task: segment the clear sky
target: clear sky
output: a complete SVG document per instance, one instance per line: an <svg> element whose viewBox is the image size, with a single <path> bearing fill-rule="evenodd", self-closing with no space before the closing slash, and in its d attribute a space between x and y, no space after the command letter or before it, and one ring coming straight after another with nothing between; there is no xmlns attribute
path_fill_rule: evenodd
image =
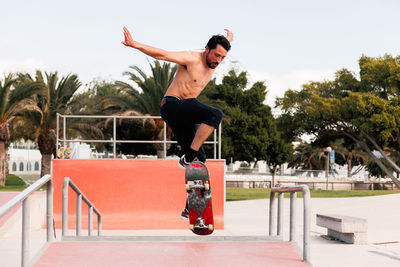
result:
<svg viewBox="0 0 400 267"><path fill-rule="evenodd" d="M363 54L373 57L382 56L386 53L399 56L400 42L399 12L400 1L396 0L301 0L216 0L190 1L170 0L166 1L136 0L70 0L66 1L50 0L2 0L0 4L0 74L17 71L26 71L31 72L36 69L47 71L58 71L63 75L75 72L85 84L95 79L116 80L123 80L122 74L131 65L136 65L148 71L148 58L139 52L123 46L121 42L123 38L122 27L127 26L134 38L140 42L173 51L203 49L211 34L224 33L223 28L230 28L235 36L226 66L230 66L229 61L237 61L240 68L249 72L251 81L264 80L269 90L266 103L273 106L275 96L281 96L288 88L299 89L302 84L310 80L331 79L337 69L347 68L358 73L358 59Z"/></svg>

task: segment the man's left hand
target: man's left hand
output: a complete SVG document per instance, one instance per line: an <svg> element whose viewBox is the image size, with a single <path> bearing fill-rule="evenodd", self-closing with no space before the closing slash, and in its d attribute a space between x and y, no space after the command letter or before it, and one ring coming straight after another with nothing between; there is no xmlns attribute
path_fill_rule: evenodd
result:
<svg viewBox="0 0 400 267"><path fill-rule="evenodd" d="M229 42L232 42L233 38L233 33L228 29L223 29L227 32L227 36L226 37Z"/></svg>

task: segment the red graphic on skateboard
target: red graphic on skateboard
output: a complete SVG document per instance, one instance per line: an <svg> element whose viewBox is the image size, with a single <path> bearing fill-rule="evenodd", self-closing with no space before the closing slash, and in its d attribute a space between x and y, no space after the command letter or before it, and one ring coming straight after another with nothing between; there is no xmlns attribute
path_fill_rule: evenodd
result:
<svg viewBox="0 0 400 267"><path fill-rule="evenodd" d="M186 189L188 197L188 204L190 228L196 235L208 235L214 232L213 214L212 210L211 187L208 169L203 162L193 162L186 168L185 175Z"/></svg>

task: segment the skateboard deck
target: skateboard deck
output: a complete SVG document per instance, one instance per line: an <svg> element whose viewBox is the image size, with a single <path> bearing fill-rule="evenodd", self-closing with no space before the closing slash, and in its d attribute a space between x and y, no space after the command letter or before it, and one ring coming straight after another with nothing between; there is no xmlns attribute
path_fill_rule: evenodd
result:
<svg viewBox="0 0 400 267"><path fill-rule="evenodd" d="M185 174L185 178L186 188L188 198L189 216L190 228L192 232L198 235L208 235L213 233L214 229L213 214L212 210L211 187L208 170L204 163L200 162L194 162L186 168Z"/></svg>

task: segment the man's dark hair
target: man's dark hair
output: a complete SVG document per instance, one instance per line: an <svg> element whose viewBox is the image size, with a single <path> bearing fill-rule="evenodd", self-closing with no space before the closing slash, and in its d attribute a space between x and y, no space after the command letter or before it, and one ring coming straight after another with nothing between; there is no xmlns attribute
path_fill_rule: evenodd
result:
<svg viewBox="0 0 400 267"><path fill-rule="evenodd" d="M221 35L213 35L209 40L207 44L207 46L211 51L211 49L215 49L218 44L222 46L226 51L229 51L231 47L230 43L226 38L225 36Z"/></svg>

